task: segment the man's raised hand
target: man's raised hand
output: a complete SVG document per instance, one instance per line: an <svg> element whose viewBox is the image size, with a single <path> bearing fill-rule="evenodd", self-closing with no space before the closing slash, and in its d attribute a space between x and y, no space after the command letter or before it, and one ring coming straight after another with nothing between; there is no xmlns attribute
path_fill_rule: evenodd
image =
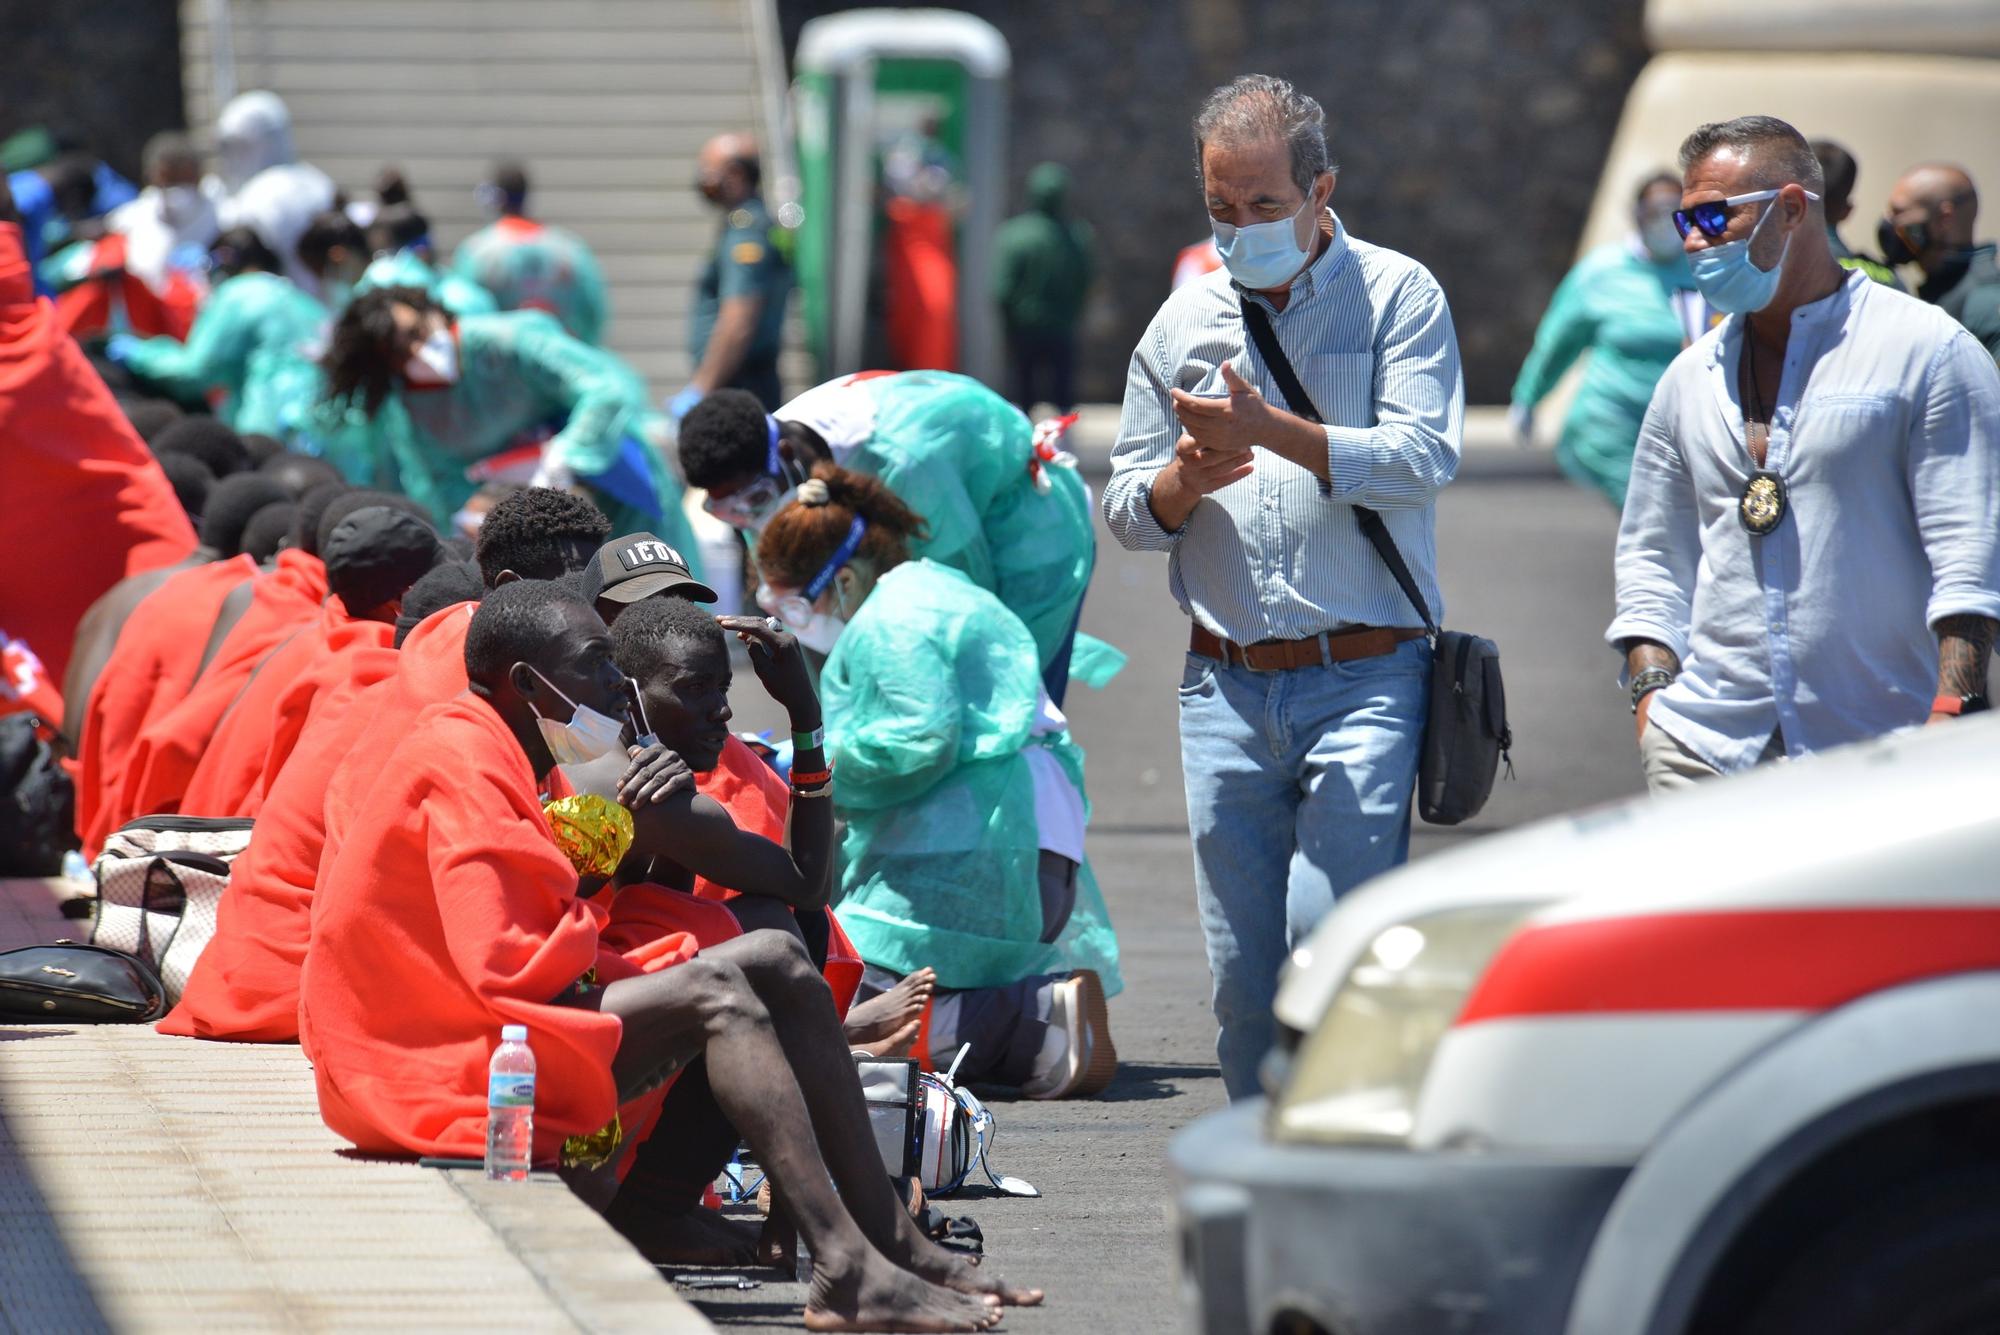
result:
<svg viewBox="0 0 2000 1335"><path fill-rule="evenodd" d="M717 621L728 632L735 634L748 648L751 667L770 697L785 708L795 724L804 721L817 727L820 717L820 706L803 653L796 638L767 618L755 616L718 616Z"/></svg>

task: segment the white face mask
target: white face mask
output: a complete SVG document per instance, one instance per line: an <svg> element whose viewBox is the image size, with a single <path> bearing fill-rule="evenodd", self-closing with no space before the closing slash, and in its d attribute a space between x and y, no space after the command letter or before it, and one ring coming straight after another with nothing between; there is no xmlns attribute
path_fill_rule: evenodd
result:
<svg viewBox="0 0 2000 1335"><path fill-rule="evenodd" d="M458 346L452 331L447 327L434 332L413 350L404 368L404 376L409 384L419 386L448 386L456 383L459 377Z"/></svg>
<svg viewBox="0 0 2000 1335"><path fill-rule="evenodd" d="M160 217L166 225L177 230L188 227L200 220L204 206L204 201L197 187L186 185L162 187L160 194Z"/></svg>
<svg viewBox="0 0 2000 1335"><path fill-rule="evenodd" d="M531 665L530 670L561 699L572 707L572 718L566 723L547 718L536 711L538 729L554 760L560 765L577 765L600 758L622 747L624 724L586 705L576 703Z"/></svg>
<svg viewBox="0 0 2000 1335"><path fill-rule="evenodd" d="M835 613L815 611L803 625L787 625L798 641L808 648L823 655L830 654L846 625L845 619Z"/></svg>

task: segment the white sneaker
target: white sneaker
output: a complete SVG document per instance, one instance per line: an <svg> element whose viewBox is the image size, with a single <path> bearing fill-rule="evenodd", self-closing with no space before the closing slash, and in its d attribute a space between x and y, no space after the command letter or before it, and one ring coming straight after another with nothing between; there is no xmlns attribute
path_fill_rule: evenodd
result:
<svg viewBox="0 0 2000 1335"><path fill-rule="evenodd" d="M1109 1032L1107 1001L1101 982L1093 970L1080 970L1052 986L1048 1033L1033 1077L1021 1088L1024 1096L1041 1100L1091 1096L1102 1092L1116 1075L1117 1053Z"/></svg>

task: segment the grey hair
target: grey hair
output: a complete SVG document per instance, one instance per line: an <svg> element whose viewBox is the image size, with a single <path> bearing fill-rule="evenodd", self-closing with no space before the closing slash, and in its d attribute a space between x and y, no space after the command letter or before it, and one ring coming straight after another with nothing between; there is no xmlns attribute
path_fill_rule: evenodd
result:
<svg viewBox="0 0 2000 1335"><path fill-rule="evenodd" d="M1273 138L1283 141L1289 149L1292 179L1302 192L1309 193L1319 174L1339 169L1330 159L1325 137L1325 113L1317 100L1296 90L1288 81L1270 75L1252 74L1240 76L1210 93L1192 122L1197 178L1202 179L1204 147L1210 140L1238 145Z"/></svg>
<svg viewBox="0 0 2000 1335"><path fill-rule="evenodd" d="M1825 173L1808 140L1793 126L1773 116L1754 115L1701 125L1681 144L1678 161L1683 173L1721 149L1728 148L1740 153L1751 163L1754 185L1761 190L1795 184L1824 197Z"/></svg>

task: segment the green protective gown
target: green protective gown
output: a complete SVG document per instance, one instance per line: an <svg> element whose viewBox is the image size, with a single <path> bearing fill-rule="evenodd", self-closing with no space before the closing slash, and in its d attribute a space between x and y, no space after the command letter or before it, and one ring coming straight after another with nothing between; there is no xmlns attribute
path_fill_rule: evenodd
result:
<svg viewBox="0 0 2000 1335"><path fill-rule="evenodd" d="M1040 470L1047 488L1038 487L1029 465L1033 457L1032 426L1017 408L976 380L950 372L914 371L855 382L875 397L873 434L841 460L844 466L878 476L927 521L929 536L912 551L963 571L1023 621L1034 638L1039 666L1046 669L1070 633L1095 561L1095 539L1088 491L1074 468L1050 466Z"/></svg>
<svg viewBox="0 0 2000 1335"><path fill-rule="evenodd" d="M1018 618L957 570L918 558L885 573L834 645L822 677L822 698L835 777L834 800L845 825L838 917L866 960L901 974L930 965L942 986L957 989L998 986L1039 974L1094 968L1111 992L1121 988L1117 943L1104 902L1087 863L1080 869L1076 910L1056 942L1043 945L1038 873L1040 847L1027 745L1051 746L1081 792L1083 756L1067 734L1031 738L1041 688L1030 636Z"/></svg>
<svg viewBox="0 0 2000 1335"><path fill-rule="evenodd" d="M1581 354L1591 354L1579 390L1564 423L1556 449L1558 463L1571 478L1601 491L1622 509L1638 432L1657 382L1684 345L1684 331L1670 304L1670 290L1693 286L1685 261L1663 266L1639 255L1629 242L1615 242L1593 249L1562 279L1538 327L1531 350L1520 371L1511 396L1514 405L1531 407L1544 398Z"/></svg>
<svg viewBox="0 0 2000 1335"><path fill-rule="evenodd" d="M587 245L571 231L509 216L473 233L455 250L450 271L490 291L502 310L537 309L551 312L574 337L593 345L599 344L608 318L608 298L598 261Z"/></svg>
<svg viewBox="0 0 2000 1335"><path fill-rule="evenodd" d="M441 271L410 250L376 256L353 287L356 294L376 288L395 286L414 287L426 291L455 316L495 313L501 308L494 295L478 283L455 273Z"/></svg>
<svg viewBox="0 0 2000 1335"><path fill-rule="evenodd" d="M225 280L214 289L195 320L185 344L162 336L135 344L126 362L131 371L184 397L197 397L219 388L224 392L217 416L240 433L263 433L292 444L317 394L321 375L314 361L329 318L326 308L283 276L248 271Z"/></svg>
<svg viewBox="0 0 2000 1335"><path fill-rule="evenodd" d="M556 426L545 458L572 471L610 516L614 533L649 530L680 551L692 568L698 561L698 549L682 507L683 487L665 461L667 429L637 374L611 354L569 337L553 317L538 310L468 316L456 322L460 378L451 386L421 389L399 387L371 424L375 437L363 453L372 457L375 486L392 480L446 523L476 488L465 469ZM621 459L637 459L660 516L646 515L595 480L616 469ZM352 454L345 450L335 463L349 469ZM643 448L629 452L628 437Z"/></svg>

